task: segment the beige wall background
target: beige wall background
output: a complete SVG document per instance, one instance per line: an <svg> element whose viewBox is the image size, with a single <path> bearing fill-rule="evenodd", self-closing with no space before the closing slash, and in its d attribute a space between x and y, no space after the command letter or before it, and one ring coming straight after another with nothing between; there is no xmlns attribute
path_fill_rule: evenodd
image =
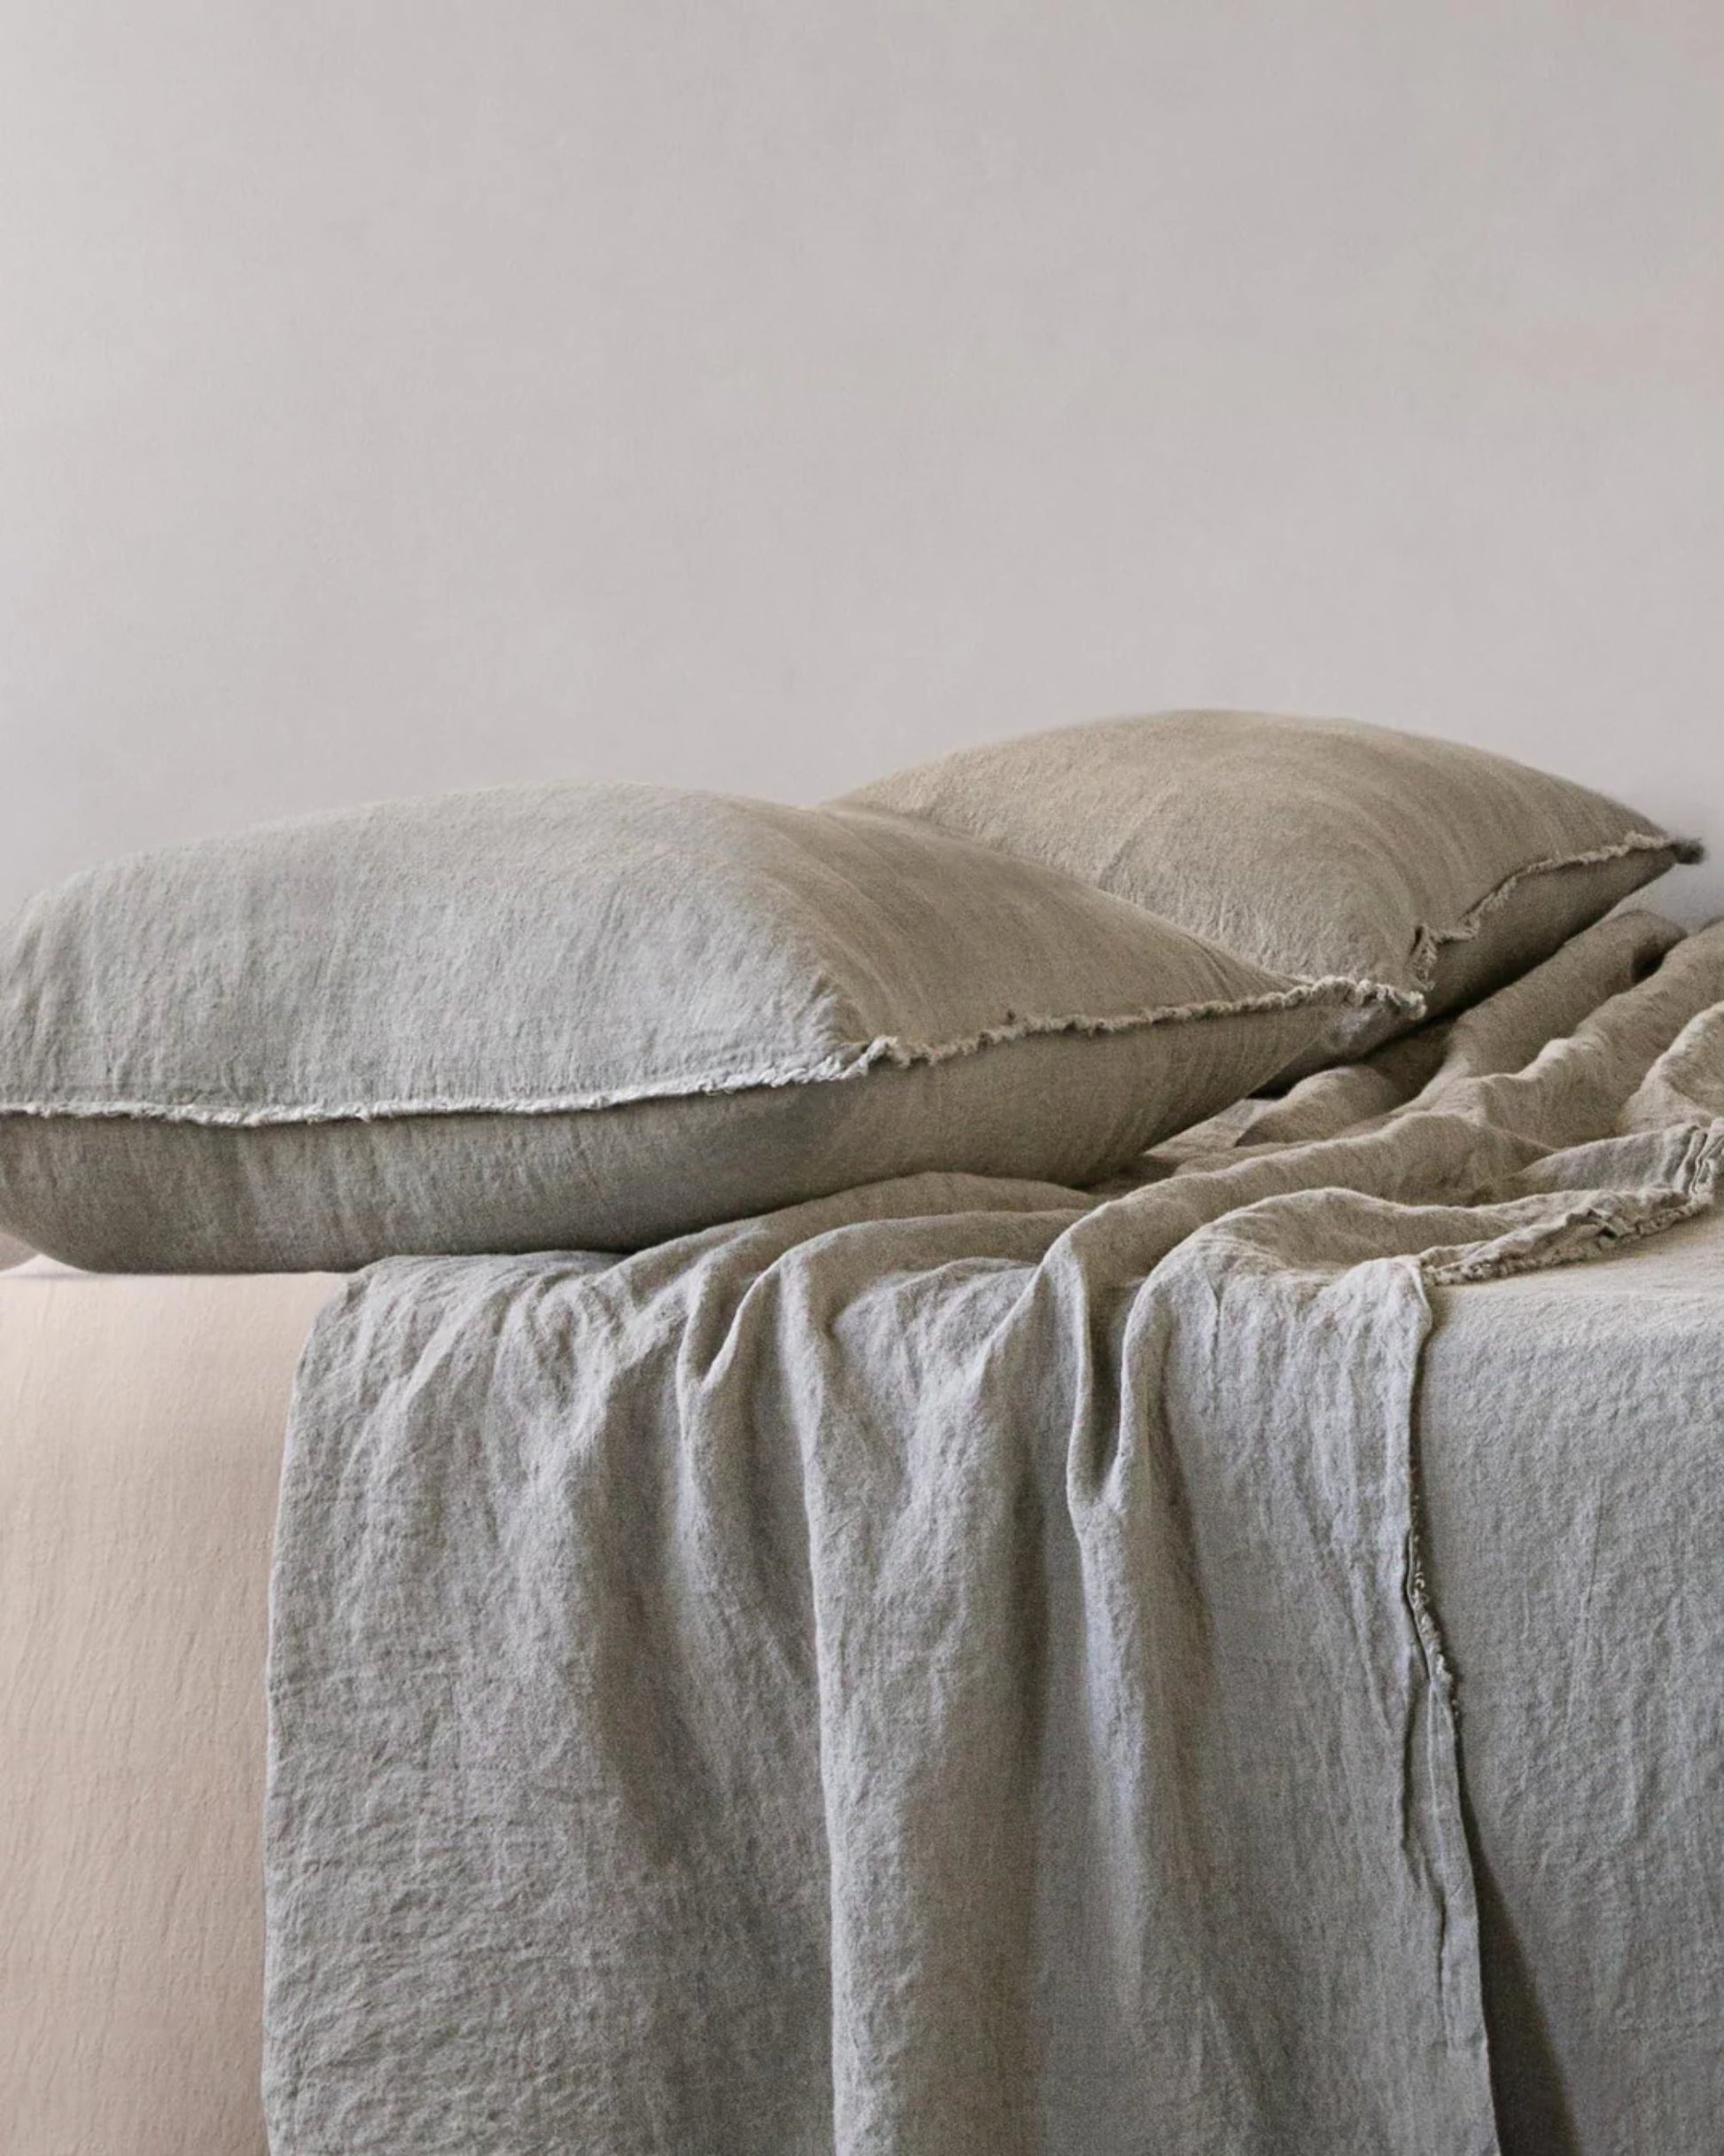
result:
<svg viewBox="0 0 1724 2156"><path fill-rule="evenodd" d="M1724 842L1724 10L1716 0L11 0L0 28L0 904L96 855L356 798L528 775L637 776L809 799L959 741L1099 714L1198 701L1355 714L1495 746L1577 775ZM1689 918L1724 904L1716 867L1671 899Z"/></svg>

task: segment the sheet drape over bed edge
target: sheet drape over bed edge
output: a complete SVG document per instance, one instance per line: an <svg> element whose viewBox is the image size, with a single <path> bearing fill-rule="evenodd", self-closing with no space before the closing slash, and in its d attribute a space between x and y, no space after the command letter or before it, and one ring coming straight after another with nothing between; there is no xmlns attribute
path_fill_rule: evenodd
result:
<svg viewBox="0 0 1724 2156"><path fill-rule="evenodd" d="M266 2092L277 2156L405 2151L915 2152L1487 2152L1496 2145L1449 1680L1420 1561L1411 1429L1429 1283L1556 1265L1671 1223L1711 1202L1724 1133L1724 930L1675 940L1647 915L1610 921L1465 1019L1187 1136L1116 1195L939 1176L873 1187L615 1261L588 1257L392 1261L356 1277L319 1319L300 1367L277 1529L272 1640Z"/></svg>

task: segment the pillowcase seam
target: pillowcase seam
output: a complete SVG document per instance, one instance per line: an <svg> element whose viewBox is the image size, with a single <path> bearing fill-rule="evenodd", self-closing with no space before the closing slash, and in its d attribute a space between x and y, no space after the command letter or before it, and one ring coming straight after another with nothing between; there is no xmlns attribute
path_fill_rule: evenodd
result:
<svg viewBox="0 0 1724 2156"><path fill-rule="evenodd" d="M1409 961L1414 992L1423 1003L1433 985L1442 947L1477 939L1492 915L1507 905L1522 884L1534 878L1570 868L1603 866L1638 852L1669 852L1672 865L1693 865L1705 858L1705 844L1694 838L1674 838L1661 833L1634 829L1619 841L1563 855L1542 858L1513 870L1449 926L1439 929L1423 922L1416 928Z"/></svg>
<svg viewBox="0 0 1724 2156"><path fill-rule="evenodd" d="M431 1097L348 1104L290 1103L222 1106L197 1101L86 1099L0 1101L0 1117L173 1121L234 1128L458 1115L543 1116L591 1112L636 1103L844 1081L879 1069L934 1065L1027 1039L1076 1033L1101 1035L1298 1009L1383 1003L1409 1013L1423 1008L1423 994L1371 978L1339 975L1313 977L1289 977L1289 987L1247 997L1156 1007L1107 1016L1075 1015L1021 1018L948 1043L917 1043L889 1035L843 1047L813 1063L694 1074L673 1080L648 1080L627 1086L521 1099L504 1096Z"/></svg>

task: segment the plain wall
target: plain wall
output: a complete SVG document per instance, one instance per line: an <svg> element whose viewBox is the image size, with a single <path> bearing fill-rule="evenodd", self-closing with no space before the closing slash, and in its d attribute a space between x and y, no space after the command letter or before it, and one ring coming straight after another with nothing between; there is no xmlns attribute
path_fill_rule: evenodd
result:
<svg viewBox="0 0 1724 2156"><path fill-rule="evenodd" d="M1622 793L1651 814L1724 840L1724 10L1716 0L1239 3L642 0L10 0L0 23L0 905L97 855L356 798L534 774L645 777L808 800L954 743L1088 716L1200 702L1351 714L1493 745ZM1716 866L1662 890L1689 919L1724 903Z"/></svg>

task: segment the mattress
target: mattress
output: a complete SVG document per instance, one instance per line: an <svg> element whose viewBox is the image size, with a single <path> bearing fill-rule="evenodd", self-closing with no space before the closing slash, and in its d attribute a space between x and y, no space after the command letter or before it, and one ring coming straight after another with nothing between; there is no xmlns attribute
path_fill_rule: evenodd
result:
<svg viewBox="0 0 1724 2156"><path fill-rule="evenodd" d="M268 1570L281 1439L296 1355L329 1277L95 1278L36 1260L0 1277L0 2100L19 2156L245 2156L265 2147L258 2088L262 1932L258 1868ZM1706 1590L1723 1503L1710 1497L1724 1397L1724 1217L1712 1214L1590 1266L1441 1290L1421 1386L1418 1452L1436 1604L1456 1668L1503 2146L1531 2152L1679 2146L1708 2043L1697 2022L1724 1981L1719 1803L1694 1805L1696 1771L1720 1775L1719 1621ZM1518 1592L1556 1538L1589 1535L1607 1508L1637 1532L1604 1538L1587 1595L1566 1613ZM1586 1775L1592 1833L1553 1841L1541 1788ZM1557 1426L1547 1413L1550 1369L1595 1366L1594 1413ZM1623 2008L1650 1997L1666 2003L1657 2027Z"/></svg>

